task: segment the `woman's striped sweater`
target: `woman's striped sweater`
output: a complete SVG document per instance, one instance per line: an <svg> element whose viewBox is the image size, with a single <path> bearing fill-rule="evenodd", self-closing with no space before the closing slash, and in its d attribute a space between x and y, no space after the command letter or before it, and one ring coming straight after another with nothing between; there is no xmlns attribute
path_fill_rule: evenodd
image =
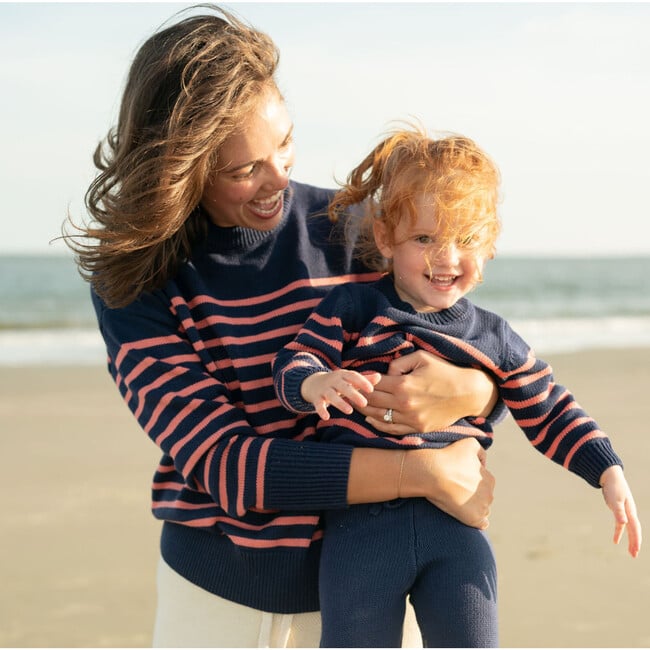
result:
<svg viewBox="0 0 650 650"><path fill-rule="evenodd" d="M346 284L335 288L319 305L294 340L281 351L273 363L274 384L281 402L294 412L313 412L313 405L302 400L300 386L305 377L315 372L341 368L362 372L374 370L384 373L390 360L418 349L424 349L458 364L485 369L493 377L498 387L502 405L507 407L534 447L549 458L582 477L597 488L601 474L609 466L622 464L604 433L600 431L595 421L585 413L568 390L554 381L551 367L533 354L529 347L500 316L480 308L463 298L450 308L439 312L419 313L397 296L391 276L387 275L374 284ZM486 449L494 439L492 425L499 416L498 410L490 419L476 418L460 421L445 430L404 437L387 436L373 429L357 411L349 416L331 407L331 418L318 424L318 435L321 440L358 446L409 447L446 445L465 436L475 436Z"/></svg>
<svg viewBox="0 0 650 650"><path fill-rule="evenodd" d="M163 452L153 479L152 508L155 516L164 521L161 544L163 557L172 568L202 588L231 600L265 611L291 613L318 609L317 572L320 536L319 510L345 507L351 446L329 445L314 441L316 418L287 412L278 401L273 388L270 363L276 353L295 336L314 307L333 286L346 282L377 280L353 259L350 245L344 243L343 234L327 220L326 211L332 192L292 182L286 193L283 221L271 232L210 226L208 236L165 288L144 294L126 308L110 309L93 293L93 300L108 353L108 367L124 399L146 433Z"/></svg>

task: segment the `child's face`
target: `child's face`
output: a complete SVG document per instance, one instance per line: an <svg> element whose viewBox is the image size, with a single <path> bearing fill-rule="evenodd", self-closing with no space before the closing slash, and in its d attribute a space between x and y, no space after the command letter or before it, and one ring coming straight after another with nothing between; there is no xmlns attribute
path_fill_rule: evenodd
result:
<svg viewBox="0 0 650 650"><path fill-rule="evenodd" d="M379 249L383 256L392 260L395 287L400 298L422 312L439 311L451 307L462 297L474 288L480 277L486 259L473 247L464 247L458 244L449 244L441 248L436 245L437 224L432 206L427 204L423 196L417 203L417 218L414 223L407 217L402 218L394 233L394 243L389 239L385 224L379 221L375 222L375 238Z"/></svg>

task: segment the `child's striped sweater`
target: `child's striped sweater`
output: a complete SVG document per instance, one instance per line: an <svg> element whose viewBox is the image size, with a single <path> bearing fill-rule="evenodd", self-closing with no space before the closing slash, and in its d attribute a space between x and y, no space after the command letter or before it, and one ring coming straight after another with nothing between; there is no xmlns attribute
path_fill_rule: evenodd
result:
<svg viewBox="0 0 650 650"><path fill-rule="evenodd" d="M153 480L153 514L163 521L162 555L174 570L210 592L257 609L288 613L318 609L317 576L321 509L345 507L351 447L313 442L315 417L290 414L280 405L273 388L270 363L276 353L295 336L309 314L331 287L344 282L377 280L352 258L351 248L325 215L332 192L292 182L285 196L285 212L281 224L270 233L241 228L219 228L211 224L208 237L164 289L147 293L125 308L109 309L93 293L100 329L107 346L109 369L130 410L163 454Z"/></svg>
<svg viewBox="0 0 650 650"><path fill-rule="evenodd" d="M555 383L550 366L534 356L529 347L501 317L476 306L464 298L448 309L439 312L419 313L397 296L391 276L386 276L374 284L347 284L337 287L321 302L295 339L281 351L273 364L274 380L277 394L284 405L295 412L313 412L313 405L302 400L300 386L305 377L314 372L342 368L361 372L374 370L384 373L390 360L418 349L430 351L458 364L482 368L494 377L501 399L534 447L552 460L581 476L593 486L598 487L601 474L608 466L622 464L605 435L581 408L567 389ZM349 416L330 406L331 418L318 424L319 439L358 446L409 447L446 445L464 436L475 436L485 448L492 443L492 422L481 418L462 420L445 430L403 437L388 436L373 429L357 411Z"/></svg>

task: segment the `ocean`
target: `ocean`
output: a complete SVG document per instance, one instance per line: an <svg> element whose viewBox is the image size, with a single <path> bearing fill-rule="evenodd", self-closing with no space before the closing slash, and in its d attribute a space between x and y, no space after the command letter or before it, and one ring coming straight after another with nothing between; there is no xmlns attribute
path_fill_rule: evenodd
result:
<svg viewBox="0 0 650 650"><path fill-rule="evenodd" d="M604 347L650 347L650 257L600 258L525 258L502 256L487 263L483 283L468 296L477 304L499 313L508 319L517 332L540 354ZM26 365L39 363L62 364L105 364L105 350L97 328L87 285L80 277L70 256L0 255L0 366Z"/></svg>

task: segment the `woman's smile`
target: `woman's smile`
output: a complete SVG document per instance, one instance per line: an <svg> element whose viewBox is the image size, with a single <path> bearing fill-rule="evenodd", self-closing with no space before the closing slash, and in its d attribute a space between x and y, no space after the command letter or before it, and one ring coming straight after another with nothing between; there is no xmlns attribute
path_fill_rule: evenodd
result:
<svg viewBox="0 0 650 650"><path fill-rule="evenodd" d="M283 191L280 191L269 197L264 199L257 199L250 201L247 207L254 214L258 217L264 219L271 219L282 212L283 204Z"/></svg>

